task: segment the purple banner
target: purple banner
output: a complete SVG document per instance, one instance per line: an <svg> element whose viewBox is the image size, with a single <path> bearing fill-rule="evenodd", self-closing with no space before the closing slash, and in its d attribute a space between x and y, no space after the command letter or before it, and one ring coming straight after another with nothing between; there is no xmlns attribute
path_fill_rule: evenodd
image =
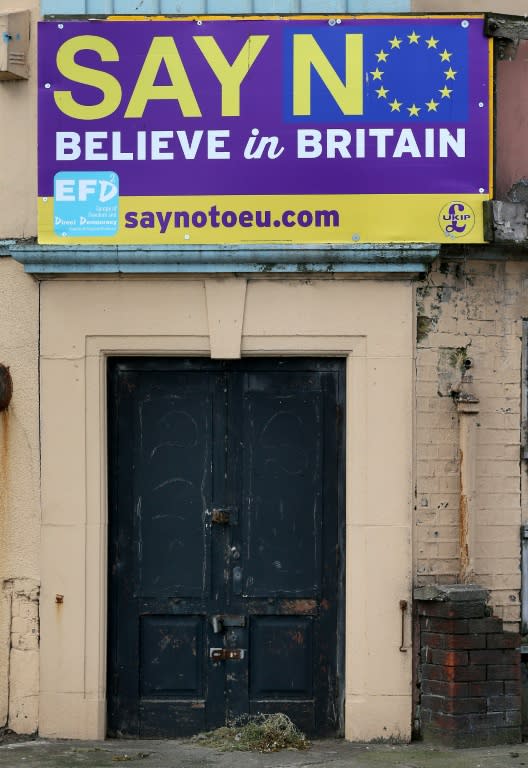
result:
<svg viewBox="0 0 528 768"><path fill-rule="evenodd" d="M120 196L436 194L485 194L489 191L490 119L489 41L483 34L483 17L425 17L302 19L281 19L41 22L39 33L39 197L53 197L56 173L109 171L118 175Z"/></svg>

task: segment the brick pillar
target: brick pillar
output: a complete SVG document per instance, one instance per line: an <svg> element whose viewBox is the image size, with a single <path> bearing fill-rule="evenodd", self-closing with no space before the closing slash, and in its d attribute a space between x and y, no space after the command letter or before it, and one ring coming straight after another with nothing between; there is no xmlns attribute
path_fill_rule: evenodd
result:
<svg viewBox="0 0 528 768"><path fill-rule="evenodd" d="M521 741L521 692L520 635L503 631L502 620L491 615L486 603L487 591L473 585L455 585L443 587L428 587L415 589L415 605L420 637L417 682L420 689L420 708L421 734L424 740L456 747L517 743Z"/></svg>

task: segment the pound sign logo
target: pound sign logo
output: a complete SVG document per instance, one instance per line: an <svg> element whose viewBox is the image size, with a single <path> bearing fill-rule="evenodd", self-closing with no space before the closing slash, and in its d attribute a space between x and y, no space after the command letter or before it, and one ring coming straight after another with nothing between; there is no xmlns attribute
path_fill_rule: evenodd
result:
<svg viewBox="0 0 528 768"><path fill-rule="evenodd" d="M453 201L445 206L441 211L439 217L439 225L446 236L450 238L459 238L468 235L472 230L475 224L475 216L473 211L468 204L460 201Z"/></svg>

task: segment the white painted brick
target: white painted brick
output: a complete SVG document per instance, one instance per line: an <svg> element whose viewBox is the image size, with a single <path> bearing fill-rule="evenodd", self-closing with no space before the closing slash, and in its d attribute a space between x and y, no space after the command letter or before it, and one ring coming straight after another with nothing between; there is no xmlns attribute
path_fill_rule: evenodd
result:
<svg viewBox="0 0 528 768"><path fill-rule="evenodd" d="M514 547L519 545L519 538L520 534L518 525L479 525L477 529L477 542L483 544L488 542L497 544L506 543L510 546L510 552L515 551ZM518 514L517 509L514 514Z"/></svg>
<svg viewBox="0 0 528 768"><path fill-rule="evenodd" d="M486 578L486 583L489 589L493 590L497 604L512 605L519 604L521 583L520 571L515 574L488 574ZM500 593L504 593L503 597Z"/></svg>
<svg viewBox="0 0 528 768"><path fill-rule="evenodd" d="M422 363L419 356L418 372L418 376L419 380L422 384L428 382L435 383L437 380L438 373L437 375L436 360L434 365L426 365Z"/></svg>
<svg viewBox="0 0 528 768"><path fill-rule="evenodd" d="M417 359L420 365L430 366L436 370L436 366L438 355L437 348L422 348L419 343L417 351Z"/></svg>
<svg viewBox="0 0 528 768"><path fill-rule="evenodd" d="M467 388L480 398L480 411L477 417L476 513L477 519L476 582L492 590L492 601L510 627L515 628L519 619L518 590L520 581L519 562L521 507L520 447L521 351L522 317L528 315L528 269L520 263L475 261L449 265L447 274L432 270L428 278L428 289L418 285L419 313L433 320L432 328L418 346L416 356L416 524L417 582L423 584L437 582L447 583L458 578L458 517L459 495L458 466L458 417L451 397L438 397L438 391L462 372L445 370L446 353L441 348L466 348L473 363ZM528 497L524 502L524 516L528 521ZM521 481L528 496L527 478ZM421 506L421 499L426 499L428 507Z"/></svg>
<svg viewBox="0 0 528 768"><path fill-rule="evenodd" d="M512 541L477 542L477 541L475 549L476 557L482 562L485 558L486 562L491 558L495 558L506 557L511 554L512 548Z"/></svg>
<svg viewBox="0 0 528 768"><path fill-rule="evenodd" d="M510 574L520 575L520 557L512 558L505 558L495 557L493 561L493 574L499 575ZM484 561L480 560L476 560L481 573L485 572L487 562L489 562L487 558Z"/></svg>
<svg viewBox="0 0 528 768"><path fill-rule="evenodd" d="M457 526L443 526L440 525L436 526L425 526L422 528L421 539L424 541L454 541L458 542L459 535Z"/></svg>
<svg viewBox="0 0 528 768"><path fill-rule="evenodd" d="M486 378L480 379L477 372L474 372L474 376L475 388L483 402L487 402L489 398L499 398L503 395L507 398L515 400L520 397L520 386L512 384L502 384L495 381L489 381L488 376Z"/></svg>
<svg viewBox="0 0 528 768"><path fill-rule="evenodd" d="M416 586L429 586L434 585L438 583L438 577L434 575L418 574L415 580Z"/></svg>
<svg viewBox="0 0 528 768"><path fill-rule="evenodd" d="M438 493L443 492L455 492L458 487L458 475L448 475L448 476L428 478L422 478L421 485L423 492L434 492Z"/></svg>
<svg viewBox="0 0 528 768"><path fill-rule="evenodd" d="M420 561L426 559L434 559L439 557L439 544L435 543L428 543L422 542L418 547L418 558Z"/></svg>
<svg viewBox="0 0 528 768"><path fill-rule="evenodd" d="M500 477L502 476L491 477L477 473L478 483L477 493L482 494L502 492L507 493L514 493L519 489L520 477Z"/></svg>
<svg viewBox="0 0 528 768"><path fill-rule="evenodd" d="M459 546L458 541L452 542L441 541L438 545L438 551L439 557L444 558L453 559L457 559L459 554Z"/></svg>
<svg viewBox="0 0 528 768"><path fill-rule="evenodd" d="M512 466L517 466L517 474L518 476L519 451L519 447L518 443L513 445L500 445L500 454L503 460L512 462ZM492 460L497 457L497 444L485 444L479 443L478 449L479 465L480 467L481 462L488 459Z"/></svg>
<svg viewBox="0 0 528 768"><path fill-rule="evenodd" d="M499 605L495 606L494 613L506 623L511 622L512 626L516 626L516 624L519 620L519 606L515 604L513 605ZM495 605L493 601L491 605Z"/></svg>
<svg viewBox="0 0 528 768"><path fill-rule="evenodd" d="M520 431L518 427L516 430L511 430L492 428L486 425L478 429L477 438L478 444L488 445L492 445L497 447L502 446L516 446L518 451L520 447Z"/></svg>
<svg viewBox="0 0 528 768"><path fill-rule="evenodd" d="M505 524L509 523L513 524L517 523L520 527L521 520L520 509L511 508L511 502L515 497L519 498L519 494L507 494L508 498L504 503L508 505L507 508L501 508L500 503L503 494L487 494L485 500L487 505L491 505L491 509L479 509L478 514L478 518L479 526L494 525L500 523ZM497 496L497 501L495 506L493 506L493 498Z"/></svg>

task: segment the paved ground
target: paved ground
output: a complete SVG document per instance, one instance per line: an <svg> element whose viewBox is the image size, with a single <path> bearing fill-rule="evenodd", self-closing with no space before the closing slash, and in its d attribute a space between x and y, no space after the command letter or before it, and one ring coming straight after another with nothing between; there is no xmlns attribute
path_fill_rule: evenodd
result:
<svg viewBox="0 0 528 768"><path fill-rule="evenodd" d="M528 744L519 746L461 750L448 750L416 744L404 746L350 744L341 740L316 741L309 750L300 752L286 751L269 754L260 754L244 752L221 752L185 741L121 741L87 742L36 740L27 742L7 743L0 747L0 768L13 768L20 766L27 768L115 768L120 765L136 768L231 768L323 768L437 768L515 768L528 765Z"/></svg>

